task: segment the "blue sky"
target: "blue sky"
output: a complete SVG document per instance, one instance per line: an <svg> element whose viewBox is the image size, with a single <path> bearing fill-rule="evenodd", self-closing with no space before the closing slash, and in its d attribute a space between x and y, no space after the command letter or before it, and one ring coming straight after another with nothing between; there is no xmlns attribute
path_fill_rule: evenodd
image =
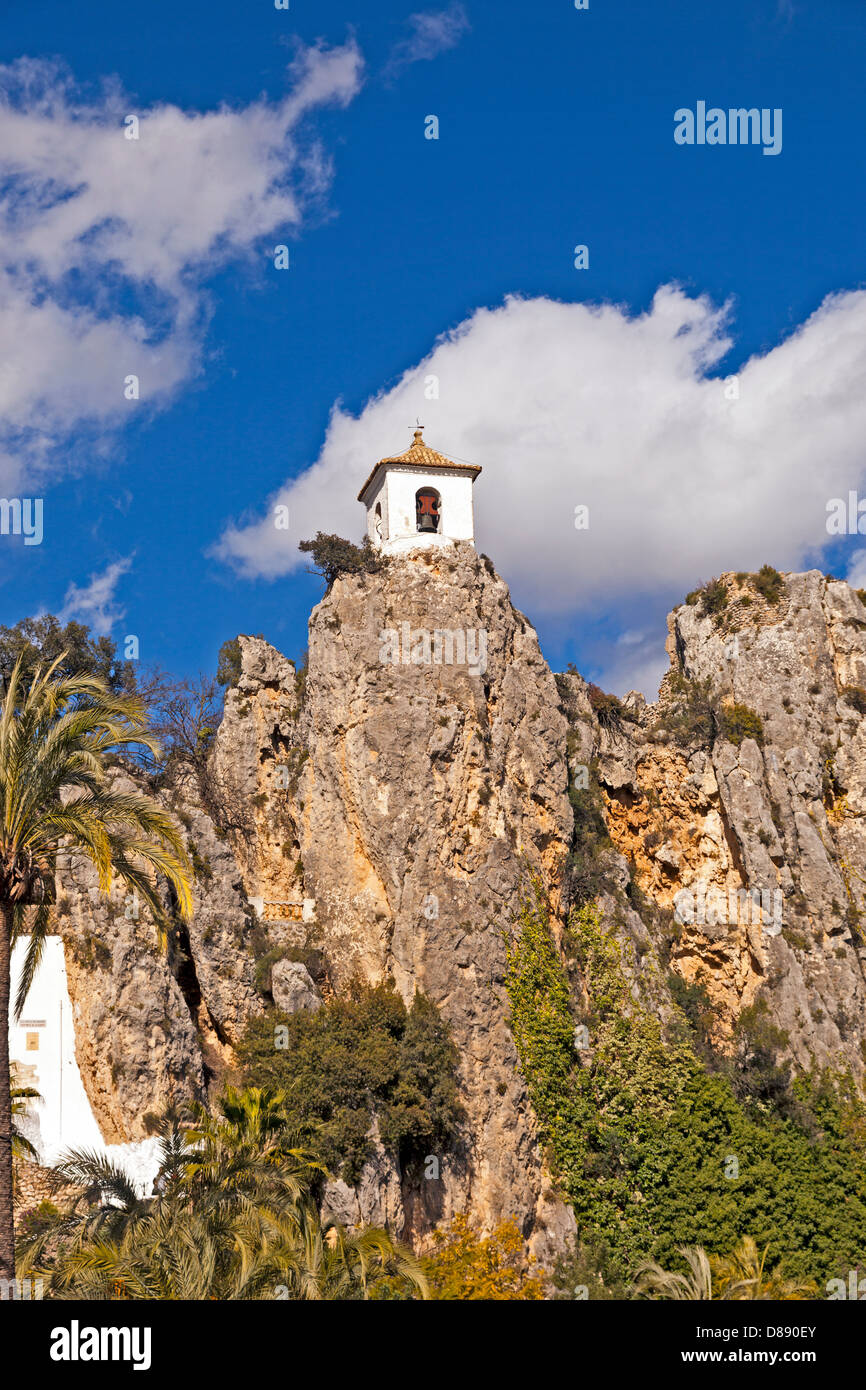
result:
<svg viewBox="0 0 866 1390"><path fill-rule="evenodd" d="M45 497L43 545L0 537L3 623L42 609L93 618L116 638L138 634L142 660L185 674L214 669L219 644L239 631L261 632L290 656L300 653L321 582L295 566L297 541L317 529L361 530L356 491L377 457L407 447L417 413L433 446L483 463L475 498L479 539L530 616L555 669L569 660L615 689L652 684L663 667L664 615L690 586L726 568L821 566L865 582L857 535L827 546L825 500L863 485L864 103L866 7L857 0L736 0L722 7L591 0L587 11L559 3L337 4L151 0L147 7L7 0L0 49L13 125L0 123L0 244L14 310L0 315L5 357L17 370L3 438L5 495ZM698 102L783 110L783 150L774 158L753 147L678 147L673 112ZM442 350L459 385L426 407L418 367L462 324ZM275 497L290 499L289 555L276 556L263 529ZM155 148L162 142L136 197L124 159ZM210 221L210 200L249 176L245 199ZM225 145L199 138L196 112L230 123ZM122 402L122 378L141 362L142 400ZM721 379L742 371L742 399L720 406ZM569 516L577 502L590 504L590 536L575 532ZM123 113L141 115L141 142L122 142ZM291 269L273 269L273 246L290 245ZM307 78L308 95L300 115L285 105ZM184 142L203 178L192 198ZM589 246L589 270L573 267L575 244ZM439 140L424 140L424 117L439 116Z"/></svg>

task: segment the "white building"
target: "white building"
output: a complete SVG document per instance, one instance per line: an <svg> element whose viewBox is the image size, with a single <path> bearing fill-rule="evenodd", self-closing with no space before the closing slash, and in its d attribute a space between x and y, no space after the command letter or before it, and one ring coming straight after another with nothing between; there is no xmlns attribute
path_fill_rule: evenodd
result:
<svg viewBox="0 0 866 1390"><path fill-rule="evenodd" d="M420 547L445 546L455 541L474 541L472 488L474 481L481 470L480 466L456 463L425 445L421 426L415 430L413 444L401 455L379 460L358 495L367 510L367 533L373 546L388 553L406 553Z"/></svg>
<svg viewBox="0 0 866 1390"><path fill-rule="evenodd" d="M120 1145L106 1145L91 1107L76 1060L73 1011L68 988L63 941L59 936L48 936L44 942L42 958L19 1021L9 1023L10 1059L15 1065L15 1085L37 1089L42 1099L28 1102L26 1117L16 1117L16 1123L37 1149L39 1162L48 1167L56 1163L64 1151L71 1148L93 1150L120 1162L144 1193L149 1191L158 1167L157 1138ZM28 943L25 937L15 943L12 956L12 1000L16 995Z"/></svg>

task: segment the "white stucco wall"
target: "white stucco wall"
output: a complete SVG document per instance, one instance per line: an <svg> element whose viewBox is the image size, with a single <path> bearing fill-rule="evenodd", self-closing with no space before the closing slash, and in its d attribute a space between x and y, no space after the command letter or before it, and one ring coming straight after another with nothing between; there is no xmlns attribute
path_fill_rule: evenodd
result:
<svg viewBox="0 0 866 1390"><path fill-rule="evenodd" d="M368 534L373 544L377 544L375 525L375 504L381 502L383 514L383 550L392 553L401 553L418 547L447 545L451 541L474 541L472 475L458 470L428 470L401 465L387 467L366 497ZM415 493L423 486L435 487L441 498L440 532L426 533L416 531Z"/></svg>
<svg viewBox="0 0 866 1390"><path fill-rule="evenodd" d="M375 510L377 504L381 506L382 512L382 527L381 534L383 538L388 536L388 499L385 487L385 472L380 472L377 482L367 497L367 534L372 544L378 548L382 544L376 528L376 519Z"/></svg>
<svg viewBox="0 0 866 1390"><path fill-rule="evenodd" d="M16 1064L16 1084L39 1090L42 1100L28 1102L27 1118L18 1118L18 1125L37 1148L40 1162L47 1166L55 1164L63 1151L72 1147L98 1151L122 1162L127 1172L139 1183L143 1191L149 1191L158 1167L156 1138L120 1145L106 1145L92 1110L76 1060L73 1013L68 987L62 938L53 935L45 940L41 963L18 1023L10 1023L10 1057ZM28 943L19 939L12 951L12 997L14 1001Z"/></svg>

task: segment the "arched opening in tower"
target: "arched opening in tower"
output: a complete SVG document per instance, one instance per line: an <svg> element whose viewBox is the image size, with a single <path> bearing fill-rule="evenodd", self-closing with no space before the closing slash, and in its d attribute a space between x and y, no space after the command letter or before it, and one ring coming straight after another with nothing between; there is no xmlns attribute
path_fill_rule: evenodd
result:
<svg viewBox="0 0 866 1390"><path fill-rule="evenodd" d="M419 533L436 533L440 531L441 519L441 499L439 493L434 489L427 486L416 491L416 528Z"/></svg>

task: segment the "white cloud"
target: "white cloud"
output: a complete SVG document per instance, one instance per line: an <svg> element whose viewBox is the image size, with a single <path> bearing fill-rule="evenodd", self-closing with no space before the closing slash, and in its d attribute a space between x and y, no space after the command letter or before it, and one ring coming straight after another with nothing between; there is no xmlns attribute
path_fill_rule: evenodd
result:
<svg viewBox="0 0 866 1390"><path fill-rule="evenodd" d="M666 634L663 619L643 633L624 633L615 641L598 643L592 655L600 671L600 681L604 688L623 694L631 690L641 691L648 700L654 700L661 680L670 665L664 644Z"/></svg>
<svg viewBox="0 0 866 1390"><path fill-rule="evenodd" d="M851 557L846 581L854 588L866 588L866 549L860 549L855 551Z"/></svg>
<svg viewBox="0 0 866 1390"><path fill-rule="evenodd" d="M442 53L456 46L470 27L467 12L459 0L455 0L447 9L439 11L428 11L412 14L407 22L410 32L393 47L385 70L386 76L392 77L409 65L418 61L433 60Z"/></svg>
<svg viewBox="0 0 866 1390"><path fill-rule="evenodd" d="M428 356L354 418L335 406L319 458L270 500L289 504L291 531L275 530L271 512L260 521L226 530L219 552L247 576L277 577L302 565L296 542L321 530L359 536L364 516L355 496L375 460L409 445L409 427L419 414L432 447L484 466L475 487L477 537L531 614L608 614L625 630L645 627L646 615L723 569L754 569L766 561L786 570L800 566L826 544L826 502L859 484L866 462L866 292L833 295L786 341L746 362L738 376L739 399L727 399L723 380L706 375L729 349L729 312L668 285L659 289L648 312L632 317L621 307L511 298L495 310L482 309L436 343ZM581 503L590 507L589 530L574 529L574 509ZM425 381L438 377L439 399L425 399Z"/></svg>
<svg viewBox="0 0 866 1390"><path fill-rule="evenodd" d="M41 475L59 465L59 449L74 431L89 430L96 436L127 421L135 409L165 405L177 388L197 373L207 312L205 282L229 259L252 255L266 237L287 241L317 205L329 183L329 163L320 146L300 129L306 115L323 103L347 104L360 87L362 59L353 41L337 49L301 49L291 68L291 90L281 100L199 113L166 104L144 109L109 83L97 99L86 100L59 66L25 59L0 69L0 337L16 346L0 373L0 483L13 491L23 476ZM125 400L122 381L130 373L140 377L141 402ZM139 117L139 139L125 139L124 120L129 114Z"/></svg>
<svg viewBox="0 0 866 1390"><path fill-rule="evenodd" d="M106 635L125 615L125 609L118 607L115 601L115 593L119 580L129 571L134 557L130 556L108 565L104 572L92 574L87 585L79 587L72 582L68 587L59 617L62 624L74 620L88 624L97 635Z"/></svg>

